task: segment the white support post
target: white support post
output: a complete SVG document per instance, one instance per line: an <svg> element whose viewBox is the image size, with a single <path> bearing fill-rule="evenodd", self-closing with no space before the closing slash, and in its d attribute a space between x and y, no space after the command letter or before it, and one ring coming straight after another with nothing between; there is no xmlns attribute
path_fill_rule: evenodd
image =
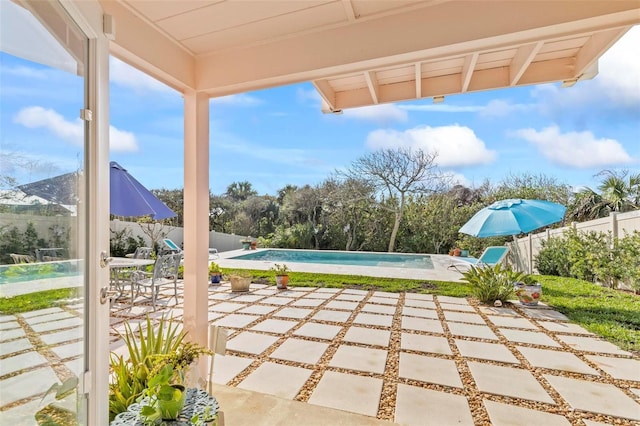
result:
<svg viewBox="0 0 640 426"><path fill-rule="evenodd" d="M187 89L184 93L184 240L184 308L183 327L188 333L189 340L206 346L208 342L208 284L209 208L209 100L208 95ZM206 360L200 360L199 364L200 376L206 375Z"/></svg>
<svg viewBox="0 0 640 426"><path fill-rule="evenodd" d="M528 235L528 272L530 275L533 271L533 254L532 239L532 235L530 232Z"/></svg>

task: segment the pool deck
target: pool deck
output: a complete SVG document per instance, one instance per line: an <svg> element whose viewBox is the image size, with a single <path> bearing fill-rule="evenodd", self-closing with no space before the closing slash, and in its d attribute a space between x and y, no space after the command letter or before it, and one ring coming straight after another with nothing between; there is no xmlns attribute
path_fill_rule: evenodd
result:
<svg viewBox="0 0 640 426"><path fill-rule="evenodd" d="M454 269L448 269L452 262L465 263L448 255L429 254L432 260L434 268L430 269L408 268L373 266L339 265L296 262L286 261L287 262L277 261L249 260L231 259L236 256L268 250L259 248L255 250L233 250L219 253L219 258L214 260L223 268L236 268L247 269L268 270L276 263L286 263L293 272L329 273L333 274L356 275L376 277L434 280L439 281L460 281L462 274Z"/></svg>

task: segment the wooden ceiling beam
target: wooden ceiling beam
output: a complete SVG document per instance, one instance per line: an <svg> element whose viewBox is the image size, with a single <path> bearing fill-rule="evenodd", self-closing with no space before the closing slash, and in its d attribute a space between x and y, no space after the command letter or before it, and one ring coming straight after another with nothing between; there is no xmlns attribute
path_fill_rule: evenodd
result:
<svg viewBox="0 0 640 426"><path fill-rule="evenodd" d="M518 82L523 74L531 63L544 44L543 40L538 42L522 46L518 48L514 57L511 62L509 69L510 81L510 86L515 86Z"/></svg>

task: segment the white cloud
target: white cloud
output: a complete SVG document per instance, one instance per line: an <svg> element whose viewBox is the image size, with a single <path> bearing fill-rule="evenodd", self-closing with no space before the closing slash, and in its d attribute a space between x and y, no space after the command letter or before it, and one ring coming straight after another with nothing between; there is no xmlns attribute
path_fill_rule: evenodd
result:
<svg viewBox="0 0 640 426"><path fill-rule="evenodd" d="M375 105L356 108L351 109L347 109L343 112L345 117L358 119L375 122L379 124L383 124L393 122L406 122L408 119L408 113L394 104L381 104L379 105Z"/></svg>
<svg viewBox="0 0 640 426"><path fill-rule="evenodd" d="M83 121L79 118L73 121L67 121L62 115L51 109L47 109L37 106L25 108L19 111L14 117L14 122L22 125L28 128L45 128L61 139L76 146L82 146L84 139L84 130ZM118 152L134 152L138 150L138 145L134 134L130 132L117 129L113 126L110 126L110 145L111 151Z"/></svg>
<svg viewBox="0 0 640 426"><path fill-rule="evenodd" d="M169 93L175 93L173 89L148 75L114 57L110 57L110 81L121 86L131 88L138 92L153 91Z"/></svg>
<svg viewBox="0 0 640 426"><path fill-rule="evenodd" d="M306 90L298 87L296 94L298 102L302 104L311 105L316 108L320 107L322 99L319 93L314 89Z"/></svg>
<svg viewBox="0 0 640 426"><path fill-rule="evenodd" d="M373 149L383 149L405 147L416 149L421 149L427 152L438 152L436 161L440 167L458 167L492 163L496 157L495 151L487 149L484 142L476 136L471 128L455 125L438 127L420 126L402 132L388 129L382 129L371 132L367 138L367 145Z"/></svg>
<svg viewBox="0 0 640 426"><path fill-rule="evenodd" d="M38 69L30 67L24 66L7 66L3 64L0 67L0 73L15 76L22 78L43 80L47 78L47 72L43 69Z"/></svg>
<svg viewBox="0 0 640 426"><path fill-rule="evenodd" d="M535 105L521 104L515 104L503 99L496 99L489 102L480 112L480 116L503 117L515 112L523 112L532 109Z"/></svg>
<svg viewBox="0 0 640 426"><path fill-rule="evenodd" d="M211 99L211 104L224 105L238 106L245 107L250 107L262 104L263 100L251 95L245 94L235 94Z"/></svg>
<svg viewBox="0 0 640 426"><path fill-rule="evenodd" d="M604 138L598 139L589 131L560 133L558 126L552 126L539 131L530 128L517 130L514 134L532 144L547 158L551 161L558 164L578 168L586 168L626 164L634 162L633 160L618 141Z"/></svg>

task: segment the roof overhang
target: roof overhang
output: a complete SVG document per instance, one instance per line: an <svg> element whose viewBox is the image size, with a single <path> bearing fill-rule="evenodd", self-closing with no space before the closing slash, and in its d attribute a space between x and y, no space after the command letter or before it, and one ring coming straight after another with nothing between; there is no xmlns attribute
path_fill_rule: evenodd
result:
<svg viewBox="0 0 640 426"><path fill-rule="evenodd" d="M417 1L320 0L251 2L221 0L169 2L134 0L100 0L106 12L114 17L116 28L112 49L114 55L178 90L192 89L216 97L311 80L322 97L324 112L375 104L449 95L468 92L558 81L568 84L597 75L597 59L630 28L640 22L640 3L633 1Z"/></svg>

